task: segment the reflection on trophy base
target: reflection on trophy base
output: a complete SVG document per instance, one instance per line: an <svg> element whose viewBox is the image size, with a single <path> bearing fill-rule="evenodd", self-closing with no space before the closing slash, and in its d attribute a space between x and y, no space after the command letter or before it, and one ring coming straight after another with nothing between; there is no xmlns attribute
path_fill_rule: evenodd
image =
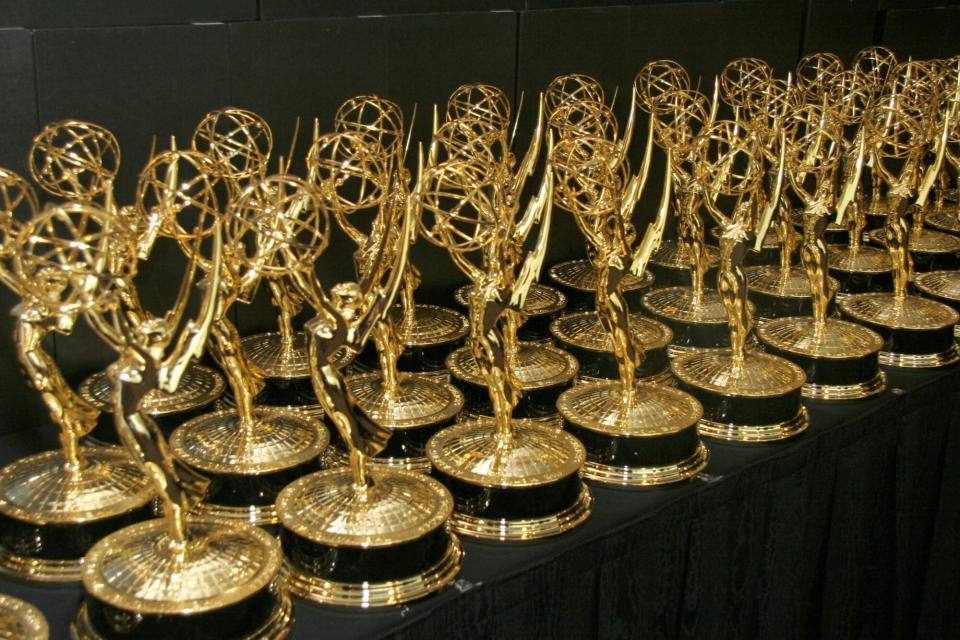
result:
<svg viewBox="0 0 960 640"><path fill-rule="evenodd" d="M242 429L236 410L225 410L203 415L184 424L173 432L170 438L171 453L181 461L212 477L212 482L200 511L230 520L242 519L260 524L276 523L273 505L276 495L288 482L317 467L319 457L329 442L329 432L320 422L301 410L259 406L254 408L254 424Z"/></svg>
<svg viewBox="0 0 960 640"><path fill-rule="evenodd" d="M709 461L709 453L699 439L697 425L703 410L693 397L676 389L639 384L629 396L619 381L580 385L564 393L558 401L558 407L568 430L584 444L587 454L582 474L585 478L606 484L626 486L653 486L686 480L703 470Z"/></svg>
<svg viewBox="0 0 960 640"><path fill-rule="evenodd" d="M393 431L411 429L450 422L464 406L464 398L460 391L451 385L442 383L432 378L421 374L399 373L394 390L386 389L381 373L372 373L349 376L346 380L347 387L361 409L376 423Z"/></svg>
<svg viewBox="0 0 960 640"><path fill-rule="evenodd" d="M451 350L461 345L469 329L469 324L466 316L452 309L435 305L416 304L413 322L404 322L403 313L401 307L395 307L391 311L390 317L400 341L406 348L399 358L398 367L403 371L424 372L439 371L443 369L445 359ZM370 340L366 349L358 357L373 369L378 368L377 353Z"/></svg>
<svg viewBox="0 0 960 640"><path fill-rule="evenodd" d="M756 315L765 319L771 319L796 316L812 315L812 297L809 278L803 268L794 267L784 274L778 266L765 265L746 268L749 298L756 306ZM839 289L839 282L831 277L828 282L831 292Z"/></svg>
<svg viewBox="0 0 960 640"><path fill-rule="evenodd" d="M558 263L550 267L548 273L550 278L563 289L569 299L565 309L570 312L585 311L593 308L597 286L598 272L587 258ZM622 291L630 310L639 310L640 297L643 291L654 284L654 275L646 271L640 278L632 274L627 274L622 282Z"/></svg>
<svg viewBox="0 0 960 640"><path fill-rule="evenodd" d="M804 370L807 380L803 388L803 397L825 401L840 401L861 399L878 394L885 389L885 379L879 368L878 355L884 343L883 338L875 332L858 324L828 317L823 327L818 327L812 317L793 317L772 320L759 327L756 333L768 352L792 361Z"/></svg>
<svg viewBox="0 0 960 640"><path fill-rule="evenodd" d="M558 341L580 362L580 378L610 380L619 378L619 371L611 337L603 327L596 313L591 311L565 315L551 323L551 331ZM663 375L669 371L667 349L673 338L670 328L659 322L644 317L638 312L630 315L629 322L631 331L643 348L645 358L635 373L638 379L650 382L668 379Z"/></svg>
<svg viewBox="0 0 960 640"><path fill-rule="evenodd" d="M153 516L154 487L124 449L116 447L81 448L82 466L72 474L66 470L62 452L58 450L32 455L14 462L0 470L0 571L26 579L51 582L79 581L84 555L100 539L118 529Z"/></svg>
<svg viewBox="0 0 960 640"><path fill-rule="evenodd" d="M8 595L0 594L0 638L14 640L18 639L39 640L48 640L49 634L49 627L45 618L41 612L30 603Z"/></svg>
<svg viewBox="0 0 960 640"><path fill-rule="evenodd" d="M827 245L827 257L830 273L839 283L838 295L888 291L892 290L892 264L888 250L862 245L855 249L847 245Z"/></svg>
<svg viewBox="0 0 960 640"><path fill-rule="evenodd" d="M930 227L942 231L954 234L960 234L960 209L956 205L952 206L948 206L930 213L925 218L925 224Z"/></svg>
<svg viewBox="0 0 960 640"><path fill-rule="evenodd" d="M542 341L550 339L549 325L552 319L567 306L567 295L554 288L538 283L532 283L523 307L523 311L527 319L518 331L519 339L525 341ZM467 285L457 289L454 293L454 300L463 307L468 307L468 297L474 285Z"/></svg>
<svg viewBox="0 0 960 640"><path fill-rule="evenodd" d="M320 603L364 608L398 604L426 596L454 580L461 567L462 553L458 540L448 532L445 523L453 509L453 500L439 482L422 474L370 466L368 471L372 484L358 488L350 468L329 469L303 477L283 490L276 502L282 526L281 541L286 559L284 575L291 591L301 597Z"/></svg>
<svg viewBox="0 0 960 640"><path fill-rule="evenodd" d="M652 315L669 327L673 334L671 347L694 350L715 348L729 345L728 315L718 292L711 289L704 289L698 297L691 287L672 287L664 289L657 289L645 295L643 299L644 308ZM752 302L747 302L752 313L755 308Z"/></svg>
<svg viewBox="0 0 960 640"><path fill-rule="evenodd" d="M144 399L144 408L166 435L185 421L203 413L221 396L225 387L223 377L212 369L193 363L187 369L177 390L171 393L161 391L157 389L151 390ZM78 389L79 395L101 411L96 426L87 438L95 444L115 445L119 443L113 416L113 386L106 372L98 372L83 380Z"/></svg>
<svg viewBox="0 0 960 640"><path fill-rule="evenodd" d="M523 418L536 418L556 415L556 400L560 393L571 385L579 370L578 362L574 356L561 349L536 343L522 342L511 366L522 386L523 396L514 411L515 416ZM483 379L480 368L469 346L453 351L448 358L446 365L453 379L457 381L464 393L466 410L481 415L492 415L489 392Z"/></svg>
<svg viewBox="0 0 960 640"><path fill-rule="evenodd" d="M802 369L788 360L765 353L749 351L744 354L744 361L738 366L728 348L697 352L676 358L671 365L680 389L692 394L703 405L704 415L700 422L700 435L743 442L755 442L780 440L794 436L805 430L808 425L805 409L801 405L801 392L807 378Z"/></svg>
<svg viewBox="0 0 960 640"><path fill-rule="evenodd" d="M928 368L945 366L958 360L954 336L954 330L960 316L956 310L945 304L927 298L910 295L900 297L886 293L871 293L850 296L839 304L841 312L848 318L877 332L884 340L884 346L879 355L880 363L891 366L907 368Z"/></svg>
<svg viewBox="0 0 960 640"><path fill-rule="evenodd" d="M210 521L187 521L187 546L180 552L168 534L166 520L152 520L116 532L93 547L82 572L86 598L71 627L75 635L82 640L107 640L122 637L178 638L219 637L278 640L288 636L293 626L292 602L278 584L282 557L278 542L264 531L251 526L218 524Z"/></svg>
<svg viewBox="0 0 960 640"><path fill-rule="evenodd" d="M280 332L270 332L244 337L241 341L241 346L246 356L262 373L265 378L288 380L309 378L311 374L305 332L294 332L290 343L285 345ZM346 366L352 361L354 354L345 348L334 354L333 363L336 368L340 369Z"/></svg>
<svg viewBox="0 0 960 640"><path fill-rule="evenodd" d="M586 458L584 446L567 432L514 420L509 433L499 433L494 418L481 418L450 427L439 432L428 442L427 453L434 467L433 474L452 492L456 506L450 521L454 530L464 535L486 539L524 541L555 535L579 525L589 516L592 498L577 474Z"/></svg>
<svg viewBox="0 0 960 640"><path fill-rule="evenodd" d="M647 270L654 275L659 286L663 287L684 286L691 286L691 257L684 246L674 241L662 242L659 248L652 256ZM704 259L707 264L707 271L705 275L705 284L713 287L716 283L716 267L720 261L719 251L714 245L704 244Z"/></svg>
<svg viewBox="0 0 960 640"><path fill-rule="evenodd" d="M915 272L926 272L938 270L952 270L960 267L960 237L951 234L929 229L918 230L912 228L907 241ZM886 247L884 229L875 229L867 234L870 241L882 247Z"/></svg>

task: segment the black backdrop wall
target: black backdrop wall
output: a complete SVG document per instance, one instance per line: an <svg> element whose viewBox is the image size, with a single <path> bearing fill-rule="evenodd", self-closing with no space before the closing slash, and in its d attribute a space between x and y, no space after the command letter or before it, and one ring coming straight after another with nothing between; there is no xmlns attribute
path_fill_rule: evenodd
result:
<svg viewBox="0 0 960 640"><path fill-rule="evenodd" d="M616 86L625 96L634 74L648 59L676 58L708 83L730 58L749 55L766 59L783 75L807 51L830 50L848 60L861 47L874 43L892 47L900 56L929 57L960 53L953 36L960 27L960 5L960 0L746 0L666 3L644 0L613 6L598 0L63 0L1 0L0 5L0 165L25 173L30 138L47 122L70 117L95 121L114 131L122 146L123 162L117 190L120 203L128 203L154 134L186 139L204 112L230 104L261 112L272 124L279 148L287 148L297 116L329 123L338 104L354 94L374 92L398 102L409 115L415 102L420 106L413 139L426 140L429 129L427 112L461 82L486 82L500 86L515 98L526 93L520 141L524 145L534 113L532 97L559 73L580 72L598 77L611 95ZM34 428L48 421L39 399L25 387L10 339L13 321L5 312L0 320L0 433ZM112 355L82 326L71 337L50 339L49 348L72 383L107 364ZM442 252L419 242L413 256L426 277L420 293L426 300L444 300L460 279ZM554 224L550 261L582 254L582 243L572 223L559 214ZM169 270L155 267L175 260L174 251L162 251L141 275L140 285L147 300L170 289ZM267 297L262 295L254 304L235 310L243 333L269 328L274 320ZM348 245L341 243L322 258L321 268L345 263ZM0 291L0 309L12 309L16 296ZM306 149L302 135L298 157Z"/></svg>

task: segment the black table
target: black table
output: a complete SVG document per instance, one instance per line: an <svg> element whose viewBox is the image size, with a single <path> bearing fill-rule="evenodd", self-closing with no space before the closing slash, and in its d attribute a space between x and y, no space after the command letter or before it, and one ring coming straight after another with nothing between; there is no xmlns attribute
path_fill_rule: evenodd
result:
<svg viewBox="0 0 960 640"><path fill-rule="evenodd" d="M889 390L874 400L835 406L809 404L812 426L805 435L783 444L749 445L711 444L712 458L706 473L684 486L635 491L594 487L595 510L587 524L559 538L530 544L497 545L465 542L466 560L460 580L427 601L376 612L340 611L297 602L295 638L701 638L959 638L960 630L960 366L938 371L889 371ZM53 638L63 638L81 597L80 587L56 588L24 584L0 578L0 590L37 604L49 620ZM0 462L56 445L52 427L20 431L0 439Z"/></svg>

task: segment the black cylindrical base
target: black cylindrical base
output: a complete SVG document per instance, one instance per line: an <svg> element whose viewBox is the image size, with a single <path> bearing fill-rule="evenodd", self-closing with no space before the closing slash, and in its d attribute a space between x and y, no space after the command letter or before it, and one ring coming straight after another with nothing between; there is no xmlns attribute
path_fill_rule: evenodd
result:
<svg viewBox="0 0 960 640"><path fill-rule="evenodd" d="M878 292L887 292L892 290L892 272L869 273L853 272L831 269L828 273L840 283L838 293L851 294Z"/></svg>
<svg viewBox="0 0 960 640"><path fill-rule="evenodd" d="M770 319L785 317L808 316L812 314L812 297L780 297L757 291L750 290L748 294L749 298L756 306L756 317ZM828 314L833 312L834 303L832 299L828 308Z"/></svg>
<svg viewBox="0 0 960 640"><path fill-rule="evenodd" d="M662 315L654 314L655 318L668 326L673 331L673 340L671 345L682 348L709 348L728 347L730 343L730 336L727 322L721 323L699 324L679 321Z"/></svg>
<svg viewBox="0 0 960 640"><path fill-rule="evenodd" d="M557 415L556 402L561 393L570 387L571 383L567 383L549 387L524 390L523 394L513 413L514 418L542 418ZM483 416L493 416L493 411L488 390L486 386L481 386L453 377L452 382L463 392L465 400L464 409L466 413Z"/></svg>
<svg viewBox="0 0 960 640"><path fill-rule="evenodd" d="M586 378L619 379L619 372L617 362L613 352L602 352L584 349L564 342L563 348L572 354L580 363L579 376ZM636 379L642 379L661 374L669 367L669 358L667 345L644 351L644 361L636 371Z"/></svg>
<svg viewBox="0 0 960 640"><path fill-rule="evenodd" d="M581 482L578 473L571 474L557 481L526 487L488 487L477 485L463 481L439 471L435 467L431 474L438 480L452 493L455 503L455 512L477 519L490 520L522 520L543 518L568 509L578 501L581 493Z"/></svg>
<svg viewBox="0 0 960 640"><path fill-rule="evenodd" d="M640 437L602 433L581 427L565 419L564 424L566 430L576 437L586 448L587 462L610 467L629 467L636 468L669 466L695 456L700 445L700 439L695 422L685 429L665 433L648 435Z"/></svg>
<svg viewBox="0 0 960 640"><path fill-rule="evenodd" d="M422 458L426 456L426 443L434 434L442 429L455 424L456 420L452 420L410 428L392 430L392 434L386 446L376 458L389 459ZM339 431L328 420L324 419L331 434L331 445L342 451L346 451L347 447L343 441Z"/></svg>
<svg viewBox="0 0 960 640"><path fill-rule="evenodd" d="M956 253L932 253L916 251L911 251L912 262L914 271L920 273L942 270L955 270L960 268L960 256Z"/></svg>
<svg viewBox="0 0 960 640"><path fill-rule="evenodd" d="M212 480L203 502L209 505L231 508L262 507L272 507L280 491L292 481L307 474L319 470L319 461L315 459L301 465L272 473L256 474L233 474L204 472Z"/></svg>
<svg viewBox="0 0 960 640"><path fill-rule="evenodd" d="M765 342L764 347L767 352L784 358L793 362L803 369L809 384L820 386L826 385L835 386L846 386L866 384L875 379L880 371L877 352L861 357L839 358L816 358L779 349Z"/></svg>
<svg viewBox="0 0 960 640"><path fill-rule="evenodd" d="M801 408L801 387L785 394L765 396L730 396L680 382L678 388L694 396L703 406L703 418L716 423L739 425L770 425L788 422L795 419Z"/></svg>
<svg viewBox="0 0 960 640"><path fill-rule="evenodd" d="M879 333L884 339L884 346L882 351L906 356L943 353L951 349L954 344L954 325L932 329L925 329L921 330L897 328L866 321L862 319L851 319Z"/></svg>

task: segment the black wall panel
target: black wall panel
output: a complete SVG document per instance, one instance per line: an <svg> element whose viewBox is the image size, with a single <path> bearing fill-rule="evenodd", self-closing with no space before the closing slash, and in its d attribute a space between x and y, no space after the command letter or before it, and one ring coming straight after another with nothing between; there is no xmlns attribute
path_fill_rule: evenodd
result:
<svg viewBox="0 0 960 640"><path fill-rule="evenodd" d="M339 0L260 0L261 16L266 19L317 17L334 16L360 16L442 12L465 12L499 10L517 10L523 8L523 0L353 0L346 2Z"/></svg>
<svg viewBox="0 0 960 640"><path fill-rule="evenodd" d="M137 178L146 161L154 132L158 137L158 149L166 148L170 135L176 135L179 146L188 146L193 128L205 112L230 103L226 25L208 25L36 31L35 37L40 123L69 118L89 119L110 129L118 137L123 157L116 190L119 204L131 203ZM70 338L58 338L57 358L67 378L74 381L109 362L116 356L81 323ZM157 256L142 269L138 282L145 300L167 299L177 291L180 269L174 247L160 247Z"/></svg>
<svg viewBox="0 0 960 640"><path fill-rule="evenodd" d="M849 2L837 2L833 0L809 0L803 46L803 53L830 51L837 54L848 64L859 50L872 44L877 26L877 0L853 0Z"/></svg>
<svg viewBox="0 0 960 640"><path fill-rule="evenodd" d="M946 57L960 53L960 40L957 36L960 31L960 7L945 7L933 9L895 10L887 12L883 43L896 52L899 58L906 59L909 55L915 58Z"/></svg>
<svg viewBox="0 0 960 640"><path fill-rule="evenodd" d="M174 24L252 20L257 18L257 0L164 0L160 2L153 0L4 0L0 5L0 26L15 26L38 28Z"/></svg>

